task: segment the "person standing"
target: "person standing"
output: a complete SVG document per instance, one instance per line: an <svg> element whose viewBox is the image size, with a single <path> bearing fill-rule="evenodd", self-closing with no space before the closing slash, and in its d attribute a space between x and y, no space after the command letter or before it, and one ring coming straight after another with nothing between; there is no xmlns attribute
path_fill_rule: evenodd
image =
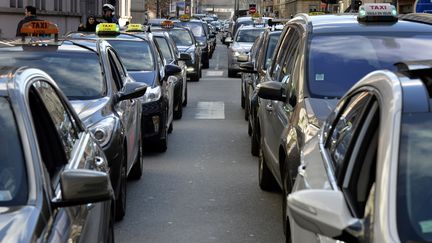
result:
<svg viewBox="0 0 432 243"><path fill-rule="evenodd" d="M102 9L103 11L103 15L102 17L105 22L110 23L114 23L119 24L117 19L114 15L114 13L115 9L113 5L109 4L104 4Z"/></svg>
<svg viewBox="0 0 432 243"><path fill-rule="evenodd" d="M24 19L21 20L18 24L16 32L16 36L22 36L25 34L21 34L21 29L23 25L24 24L32 21L36 21L39 20L36 16L36 8L33 6L29 5L25 7L25 12L24 10L25 15Z"/></svg>
<svg viewBox="0 0 432 243"><path fill-rule="evenodd" d="M85 25L80 24L78 31L95 32L96 28L96 27L99 23L93 15L91 15L87 17L87 20Z"/></svg>

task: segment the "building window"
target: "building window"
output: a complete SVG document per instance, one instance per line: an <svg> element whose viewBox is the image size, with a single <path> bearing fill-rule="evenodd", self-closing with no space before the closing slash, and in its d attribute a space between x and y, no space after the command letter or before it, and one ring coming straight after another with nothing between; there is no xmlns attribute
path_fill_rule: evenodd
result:
<svg viewBox="0 0 432 243"><path fill-rule="evenodd" d="M16 0L10 0L10 7L12 8L16 8Z"/></svg>
<svg viewBox="0 0 432 243"><path fill-rule="evenodd" d="M62 0L54 0L54 10L57 11L61 11L63 10L62 5Z"/></svg>

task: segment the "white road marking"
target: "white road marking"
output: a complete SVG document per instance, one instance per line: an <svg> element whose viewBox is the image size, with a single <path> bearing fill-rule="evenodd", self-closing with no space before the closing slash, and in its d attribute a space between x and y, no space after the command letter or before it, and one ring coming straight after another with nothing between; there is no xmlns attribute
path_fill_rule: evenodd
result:
<svg viewBox="0 0 432 243"><path fill-rule="evenodd" d="M206 72L205 75L206 76L210 77L211 76L216 76L218 77L223 76L223 72L222 70L216 71L218 70L210 70Z"/></svg>
<svg viewBox="0 0 432 243"><path fill-rule="evenodd" d="M195 119L225 119L224 106L224 102L220 101L217 101L213 102L198 102L197 106L197 110L195 115Z"/></svg>

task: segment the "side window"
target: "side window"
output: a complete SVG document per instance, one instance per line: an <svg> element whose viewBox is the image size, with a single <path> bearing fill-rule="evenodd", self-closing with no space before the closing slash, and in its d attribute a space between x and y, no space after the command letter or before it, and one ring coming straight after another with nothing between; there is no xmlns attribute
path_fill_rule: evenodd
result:
<svg viewBox="0 0 432 243"><path fill-rule="evenodd" d="M281 67L281 63L286 53L286 47L288 38L289 40L289 35L291 34L293 30L290 26L286 27L285 28L278 43L276 48L272 59L273 59L272 65L270 71L271 76L274 81L280 71Z"/></svg>
<svg viewBox="0 0 432 243"><path fill-rule="evenodd" d="M78 139L80 130L72 116L63 103L51 85L42 81L38 81L33 84L29 94L29 102L36 131L41 150L42 158L51 178L53 178L68 162L71 156L74 146Z"/></svg>
<svg viewBox="0 0 432 243"><path fill-rule="evenodd" d="M359 127L360 132L354 143L352 155L349 160L346 172L341 178L342 186L342 190L353 213L358 218L370 218L374 210L373 206L375 175L376 177L376 164L378 147L379 125L379 110L377 102L372 102L372 107L366 111L364 116L365 118Z"/></svg>
<svg viewBox="0 0 432 243"><path fill-rule="evenodd" d="M123 86L122 78L121 73L117 65L116 60L113 53L110 51L108 52L108 56L111 72L112 76L114 80L115 85L117 90L121 90Z"/></svg>
<svg viewBox="0 0 432 243"><path fill-rule="evenodd" d="M281 82L285 79L285 82L288 82L291 78L297 58L296 59L300 43L300 34L297 30L293 30L286 46L283 47L287 50L287 52L283 59L281 66L280 74L273 80Z"/></svg>
<svg viewBox="0 0 432 243"><path fill-rule="evenodd" d="M371 94L364 91L353 96L348 102L344 109L342 110L333 124L332 129L329 134L329 137L327 141L326 147L330 154L335 171L336 177L339 177L344 169L345 159L350 157L351 148L350 148L358 132L365 117L364 114L371 99Z"/></svg>
<svg viewBox="0 0 432 243"><path fill-rule="evenodd" d="M159 46L163 56L167 61L169 63L173 61L174 59L173 55L168 44L167 40L165 38L161 38L157 37L155 39Z"/></svg>

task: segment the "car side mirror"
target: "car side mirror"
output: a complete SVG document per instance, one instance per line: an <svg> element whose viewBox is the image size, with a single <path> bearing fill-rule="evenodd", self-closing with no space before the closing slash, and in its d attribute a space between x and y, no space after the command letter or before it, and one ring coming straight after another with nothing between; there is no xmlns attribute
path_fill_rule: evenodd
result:
<svg viewBox="0 0 432 243"><path fill-rule="evenodd" d="M189 61L191 60L191 56L189 54L185 53L180 53L179 58L179 60L185 61Z"/></svg>
<svg viewBox="0 0 432 243"><path fill-rule="evenodd" d="M171 76L181 72L182 71L180 67L176 65L172 64L169 64L165 65L165 75L167 76Z"/></svg>
<svg viewBox="0 0 432 243"><path fill-rule="evenodd" d="M265 99L283 101L287 100L286 99L284 90L283 86L285 86L280 82L272 81L268 81L266 82L260 83L257 87L258 91L257 93L260 98Z"/></svg>
<svg viewBox="0 0 432 243"><path fill-rule="evenodd" d="M356 218L353 218L347 205L342 192L330 190L314 190L304 190L292 193L288 196L288 208L290 215L295 221L301 227L312 232L336 239L348 242L356 242L357 240L356 235L360 235L363 230L363 224L361 220Z"/></svg>
<svg viewBox="0 0 432 243"><path fill-rule="evenodd" d="M74 206L104 201L113 199L114 195L109 176L108 174L104 172L84 169L69 169L62 172L60 176L61 194L61 198L57 198L52 201L53 207L61 207Z"/></svg>
<svg viewBox="0 0 432 243"><path fill-rule="evenodd" d="M248 73L257 73L257 72L254 68L254 66L252 62L244 62L246 63L242 63L239 65L241 69L241 72Z"/></svg>
<svg viewBox="0 0 432 243"><path fill-rule="evenodd" d="M144 95L148 86L144 83L136 82L128 82L127 84L126 82L122 90L122 91L119 92L117 96L118 97L117 101L119 101L131 99L138 98Z"/></svg>
<svg viewBox="0 0 432 243"><path fill-rule="evenodd" d="M226 37L225 39L225 43L228 44L232 43L233 41L232 37L228 36L230 37Z"/></svg>

